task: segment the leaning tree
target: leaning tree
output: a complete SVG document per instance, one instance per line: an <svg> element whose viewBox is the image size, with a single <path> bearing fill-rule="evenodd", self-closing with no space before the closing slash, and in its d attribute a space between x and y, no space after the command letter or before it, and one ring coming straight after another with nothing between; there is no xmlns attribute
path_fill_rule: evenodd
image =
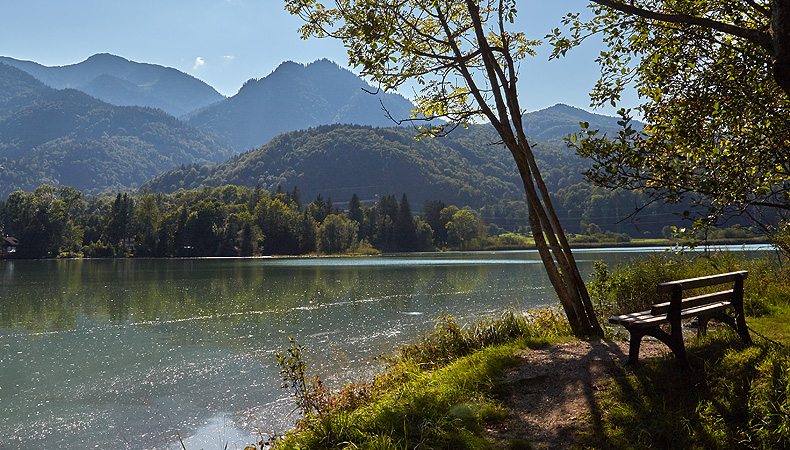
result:
<svg viewBox="0 0 790 450"><path fill-rule="evenodd" d="M317 0L285 0L286 9L305 20L300 30L302 37L330 37L342 40L348 51L350 65L387 91L397 89L406 83L416 82L415 110L411 120L425 120L418 128L421 136L436 137L481 119L489 121L515 160L525 190L529 213L529 222L540 256L575 334L599 336L602 332L569 245L553 207L523 127L517 85L520 64L540 42L527 39L524 33L512 30L516 12L516 0L336 0L324 3Z"/></svg>

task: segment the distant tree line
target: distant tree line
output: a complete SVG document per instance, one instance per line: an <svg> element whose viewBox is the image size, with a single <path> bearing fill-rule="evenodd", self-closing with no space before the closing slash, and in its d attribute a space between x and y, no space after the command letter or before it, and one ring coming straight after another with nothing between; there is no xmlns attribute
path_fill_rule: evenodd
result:
<svg viewBox="0 0 790 450"><path fill-rule="evenodd" d="M57 188L44 184L31 193L13 192L5 202L0 202L0 223L3 233L19 240L16 256L26 258L65 256L108 257L142 256L151 257L289 255L323 253L423 251L447 246L460 247L477 237L484 227L475 212L447 205L439 201L427 202L425 218L415 216L405 193L398 199L393 195L384 196L371 206L364 206L354 193L345 212L334 205L332 199L320 196L305 204L298 189L269 191L232 185L166 194L145 192L134 195L126 193L85 198L81 192L69 186Z"/></svg>
<svg viewBox="0 0 790 450"><path fill-rule="evenodd" d="M298 187L286 192L281 187L272 192L263 189L231 185L179 191L169 194L147 192L85 197L80 191L68 186L57 188L43 184L33 192L14 191L0 206L0 228L4 235L15 237L20 243L15 255L24 258L67 256L105 257L170 257L284 255L428 251L442 249L520 248L528 246L527 207L524 201L502 200L476 210L447 204L440 200L426 201L419 215L415 215L405 193L399 199L392 195L383 196L370 206L365 206L355 193L343 210L332 199L319 196L305 204ZM619 194L589 185L578 184L559 190L556 196L557 209L574 242L627 242L633 237L671 238L677 228L672 225L679 217L664 206L647 209L645 225L628 233L623 231L630 224L620 222L640 200L638 192L624 191ZM726 238L734 232L739 237L751 237L752 233L744 234L745 226L719 232L719 237Z"/></svg>

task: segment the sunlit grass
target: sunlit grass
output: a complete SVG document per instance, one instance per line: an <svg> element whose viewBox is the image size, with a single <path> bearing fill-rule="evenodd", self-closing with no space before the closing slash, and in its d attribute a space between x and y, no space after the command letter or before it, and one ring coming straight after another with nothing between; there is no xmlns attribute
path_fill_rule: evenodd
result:
<svg viewBox="0 0 790 450"><path fill-rule="evenodd" d="M680 448L719 449L752 448L765 449L781 449L790 447L790 404L788 398L790 379L788 349L767 343L745 346L733 332L725 331L712 334L698 343L689 345L689 355L696 370L690 374L680 372L672 358L651 362L634 372L624 370L612 377L599 397L601 417L595 418L603 425L581 437L579 446L585 448L630 449Z"/></svg>
<svg viewBox="0 0 790 450"><path fill-rule="evenodd" d="M502 419L507 412L487 394L504 369L515 364L514 352L519 343L486 348L434 371L424 371L412 361L402 361L396 378L382 378L375 383L375 400L359 408L351 410L338 409L306 421L301 428L287 435L275 445L279 449L314 448L377 448L381 449L432 448L486 448L490 446L480 433L486 423Z"/></svg>
<svg viewBox="0 0 790 450"><path fill-rule="evenodd" d="M507 313L498 319L490 319L462 328L449 316L439 316L434 332L425 335L414 344L402 348L397 356L387 360L387 370L370 384L355 385L357 402L351 407L341 399L348 397L347 388L328 396L325 392L313 391L323 403L332 407L321 409L321 413L308 413L298 428L275 443L276 449L315 448L365 448L386 449L435 448L484 449L497 445L483 437L482 430L488 424L503 420L507 412L489 393L506 368L515 365L518 350L531 346L543 345L570 332L564 317L552 310L541 310L526 315Z"/></svg>
<svg viewBox="0 0 790 450"><path fill-rule="evenodd" d="M748 319L747 324L752 330L760 335L768 337L773 340L787 346L790 346L790 308L786 307L780 309L778 308L769 315L761 317Z"/></svg>
<svg viewBox="0 0 790 450"><path fill-rule="evenodd" d="M755 345L747 346L726 326L702 339L687 342L689 358L696 371L689 375L679 371L673 357L648 363L636 371L622 370L613 376L599 396L601 416L592 421L601 425L580 438L579 446L585 448L630 449L676 448L723 449L747 448L762 449L790 449L790 356L790 275L787 268L774 260L741 260L726 254L680 258L657 255L606 271L599 267L591 285L591 293L604 314L644 309L655 301L655 286L658 282L737 270L749 270L745 288L745 306Z"/></svg>

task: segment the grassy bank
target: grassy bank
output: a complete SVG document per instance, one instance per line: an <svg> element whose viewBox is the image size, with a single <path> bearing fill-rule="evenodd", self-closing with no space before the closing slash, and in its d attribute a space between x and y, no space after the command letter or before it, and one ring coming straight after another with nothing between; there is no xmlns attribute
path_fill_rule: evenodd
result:
<svg viewBox="0 0 790 450"><path fill-rule="evenodd" d="M682 374L672 357L650 361L635 371L618 366L597 392L584 432L576 436L575 448L753 448L757 449L790 448L790 353L786 345L790 342L790 277L786 268L770 261L744 261L727 254L677 258L657 254L631 265L609 268L599 265L589 288L602 316L641 309L654 300L651 296L657 282L736 270L750 270L746 286L746 300L749 326L770 340L755 336L755 345L746 347L727 329L718 329L701 340L687 343L694 373ZM501 442L485 437L484 428L503 422L508 410L491 394L504 371L516 363L516 352L571 339L563 316L555 311L540 311L527 315L508 313L498 318L461 328L448 316L438 318L435 330L387 361L387 370L371 382L348 386L337 392L327 392L317 380L307 380L297 345L281 355L282 374L298 403L303 417L296 429L274 442L275 449L371 448L375 449L448 448L486 449L531 448L528 442L521 440Z"/></svg>
<svg viewBox="0 0 790 450"><path fill-rule="evenodd" d="M626 449L784 449L790 447L790 404L787 399L790 388L790 353L787 348L759 340L754 346L746 347L734 333L719 331L687 346L696 372L689 374L680 373L673 358L649 363L634 372L622 370L615 374L600 388L601 392L597 399L599 415L589 417L594 426L578 438L577 448Z"/></svg>
<svg viewBox="0 0 790 450"><path fill-rule="evenodd" d="M328 392L316 379L307 379L301 360L301 349L297 344L279 355L279 361L285 383L291 390L303 418L294 430L272 442L276 449L310 448L314 449L347 448L395 449L414 448L485 448L492 444L482 437L481 431L486 424L501 420L506 412L490 394L496 379L517 361L514 356L519 349L544 345L569 336L569 328L563 317L556 310L541 310L525 315L508 312L497 319L484 320L462 329L449 315L437 319L435 329L413 344L401 348L397 355L387 360L386 370L371 382L346 386L337 392Z"/></svg>
<svg viewBox="0 0 790 450"><path fill-rule="evenodd" d="M655 300L654 287L657 282L739 270L749 270L749 276L745 284L745 307L755 344L747 347L729 328L723 327L705 337L686 343L695 373L685 374L678 371L673 358L650 363L634 372L623 370L611 378L598 398L601 415L590 419L598 425L579 439L579 448L629 449L633 448L776 449L790 448L790 277L790 270L774 260L741 260L730 254L720 254L709 257L670 258L665 255L654 255L637 263L609 270L599 265L590 284L590 290L602 314L642 310Z"/></svg>

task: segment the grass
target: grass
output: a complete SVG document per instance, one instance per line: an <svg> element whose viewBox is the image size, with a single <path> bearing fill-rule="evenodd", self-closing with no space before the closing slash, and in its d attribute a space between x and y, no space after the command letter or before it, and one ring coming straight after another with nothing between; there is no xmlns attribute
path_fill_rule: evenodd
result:
<svg viewBox="0 0 790 450"><path fill-rule="evenodd" d="M569 334L568 323L554 310L532 311L528 316L508 312L496 319L485 320L464 328L457 325L451 316L444 315L437 318L435 330L400 350L397 356L387 360L387 370L370 384L352 385L331 394L311 380L293 384L293 375L303 369L298 362L299 346L281 353L281 369L288 384L299 386L294 392L298 404L312 405L302 409L303 418L295 430L273 443L275 449L323 449L336 448L385 449L440 448L477 449L497 447L495 443L484 438L481 432L486 424L502 420L507 411L489 395L497 379L516 362L515 355L519 349L544 345ZM288 367L299 367L296 372Z"/></svg>
<svg viewBox="0 0 790 450"><path fill-rule="evenodd" d="M758 317L771 314L776 307L790 304L790 270L772 260L750 259L739 259L731 253L719 252L710 254L678 255L663 253L656 253L626 265L617 266L611 270L602 263L596 263L592 278L588 285L591 297L602 320L612 315L649 309L652 304L667 299L656 294L656 285L661 282L741 270L748 270L749 274L744 286L745 293L744 306L747 316Z"/></svg>
<svg viewBox="0 0 790 450"><path fill-rule="evenodd" d="M689 355L696 370L691 374L682 374L671 359L652 362L633 372L622 370L610 379L598 400L602 414L592 420L599 425L579 438L579 448L622 449L652 449L656 448L679 449L736 449L740 448L779 449L790 447L790 404L787 396L790 389L790 354L787 348L763 342L747 347L731 332L717 332L688 347Z"/></svg>
<svg viewBox="0 0 790 450"><path fill-rule="evenodd" d="M591 418L594 427L578 441L578 448L622 449L640 448L759 449L775 449L790 448L790 299L790 274L787 268L771 260L740 260L726 253L698 257L672 257L657 255L611 270L599 265L589 287L599 311L606 313L630 312L646 308L655 301L655 283L737 270L749 270L749 276L745 285L745 304L748 325L753 329L754 345L746 346L726 327L699 340L695 339L687 343L689 357L695 370L691 375L679 372L673 358L651 362L633 373L622 369L612 377L598 399L600 416Z"/></svg>
<svg viewBox="0 0 790 450"><path fill-rule="evenodd" d="M502 418L505 411L486 396L494 381L506 367L513 364L514 345L504 345L488 348L432 372L425 372L414 363L403 363L396 384L391 383L378 394L376 401L350 411L339 409L325 416L312 418L302 430L287 436L277 444L277 448L373 448L390 449L413 448L430 442L429 448L485 448L485 440L478 434L486 422Z"/></svg>
<svg viewBox="0 0 790 450"><path fill-rule="evenodd" d="M785 346L790 346L790 311L790 307L777 308L773 309L770 315L754 318L748 318L747 325L754 331L752 332L764 336L769 336L769 338Z"/></svg>

